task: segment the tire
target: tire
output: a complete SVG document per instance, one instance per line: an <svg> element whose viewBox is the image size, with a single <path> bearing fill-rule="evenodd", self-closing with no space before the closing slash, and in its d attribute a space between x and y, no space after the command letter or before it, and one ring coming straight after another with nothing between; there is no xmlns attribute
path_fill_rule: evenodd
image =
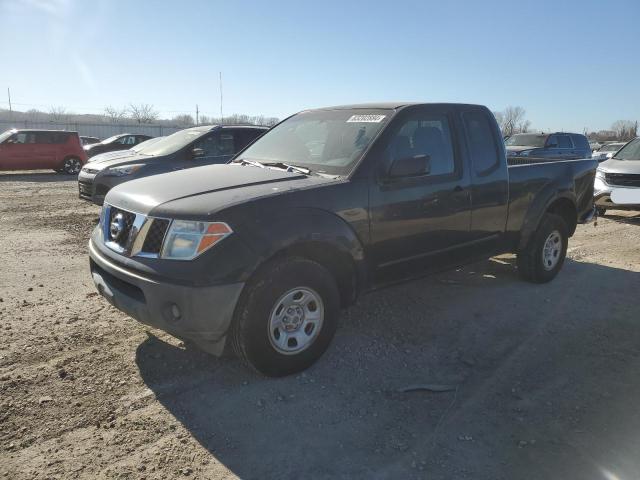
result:
<svg viewBox="0 0 640 480"><path fill-rule="evenodd" d="M599 217L600 216L604 216L607 210L605 207L601 207L597 206L596 209Z"/></svg>
<svg viewBox="0 0 640 480"><path fill-rule="evenodd" d="M82 163L80 159L76 157L69 157L64 160L62 167L62 171L67 174L72 175L77 175L80 171L82 167Z"/></svg>
<svg viewBox="0 0 640 480"><path fill-rule="evenodd" d="M525 280L536 283L545 283L550 281L558 274L565 260L568 243L568 229L564 220L559 216L547 212L543 217L536 231L533 235L526 248L519 252L517 256L517 265L520 274Z"/></svg>
<svg viewBox="0 0 640 480"><path fill-rule="evenodd" d="M327 349L335 333L340 313L340 297L335 279L326 268L316 262L300 257L291 257L271 262L261 268L247 284L236 308L230 334L232 348L237 356L247 365L266 376L278 377L297 373L311 366Z"/></svg>

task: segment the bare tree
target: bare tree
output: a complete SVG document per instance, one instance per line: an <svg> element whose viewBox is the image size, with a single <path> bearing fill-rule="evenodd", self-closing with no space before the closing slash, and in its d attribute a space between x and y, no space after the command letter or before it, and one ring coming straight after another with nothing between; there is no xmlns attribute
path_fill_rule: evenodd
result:
<svg viewBox="0 0 640 480"><path fill-rule="evenodd" d="M205 125L214 123L212 118L208 116L204 115L200 115L200 116L199 120L201 125Z"/></svg>
<svg viewBox="0 0 640 480"><path fill-rule="evenodd" d="M151 123L157 119L159 115L157 111L155 111L152 105L148 104L141 104L137 105L133 104L129 104L129 113L134 120L139 123Z"/></svg>
<svg viewBox="0 0 640 480"><path fill-rule="evenodd" d="M634 122L629 120L618 120L612 124L611 130L615 133L616 140L627 141L632 139L637 136L638 126L638 121Z"/></svg>
<svg viewBox="0 0 640 480"><path fill-rule="evenodd" d="M195 123L193 116L192 116L188 114L184 114L176 116L171 121L179 125L190 126L194 125Z"/></svg>
<svg viewBox="0 0 640 480"><path fill-rule="evenodd" d="M516 107L508 106L503 112L503 124L500 126L504 135L512 135L516 133L520 133L520 128L525 126L525 112L524 108L517 106ZM528 129L530 125L526 124L526 128Z"/></svg>
<svg viewBox="0 0 640 480"><path fill-rule="evenodd" d="M49 110L50 120L53 121L65 121L68 117L69 114L64 106L51 106Z"/></svg>
<svg viewBox="0 0 640 480"><path fill-rule="evenodd" d="M126 118L127 112L125 108L118 109L118 108L111 106L107 106L104 110L104 114L111 123L117 123L121 121Z"/></svg>

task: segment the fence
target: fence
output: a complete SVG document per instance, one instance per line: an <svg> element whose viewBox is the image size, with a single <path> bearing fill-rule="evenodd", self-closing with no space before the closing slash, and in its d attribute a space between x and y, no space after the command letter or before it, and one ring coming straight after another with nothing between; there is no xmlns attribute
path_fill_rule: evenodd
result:
<svg viewBox="0 0 640 480"><path fill-rule="evenodd" d="M124 133L132 133L148 135L154 137L165 136L185 128L178 126L147 124L96 123L54 122L22 120L14 121L0 120L0 132L13 128L22 129L37 129L60 130L76 131L82 136L91 136L104 139L117 134Z"/></svg>

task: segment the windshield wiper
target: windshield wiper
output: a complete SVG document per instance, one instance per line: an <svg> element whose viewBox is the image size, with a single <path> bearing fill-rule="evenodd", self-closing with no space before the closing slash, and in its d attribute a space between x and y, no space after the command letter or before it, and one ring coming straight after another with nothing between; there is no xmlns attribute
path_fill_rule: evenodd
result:
<svg viewBox="0 0 640 480"><path fill-rule="evenodd" d="M253 160L249 160L241 158L241 159L234 160L232 163L241 163L243 164L250 165L261 168L266 168L266 165L258 161Z"/></svg>
<svg viewBox="0 0 640 480"><path fill-rule="evenodd" d="M302 167L282 162L270 162L263 165L270 167L277 167L285 169L288 171L296 171L307 175L311 174L311 169L306 167Z"/></svg>

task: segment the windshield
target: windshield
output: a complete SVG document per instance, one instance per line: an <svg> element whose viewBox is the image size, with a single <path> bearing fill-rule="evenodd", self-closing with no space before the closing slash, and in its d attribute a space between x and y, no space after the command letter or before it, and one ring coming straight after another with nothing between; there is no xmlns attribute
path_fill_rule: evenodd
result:
<svg viewBox="0 0 640 480"><path fill-rule="evenodd" d="M518 146L537 147L539 148L544 147L546 139L546 135L534 134L515 134L507 139L506 143L505 141L506 146Z"/></svg>
<svg viewBox="0 0 640 480"><path fill-rule="evenodd" d="M613 152L618 150L625 144L609 144L604 146L599 149L599 152Z"/></svg>
<svg viewBox="0 0 640 480"><path fill-rule="evenodd" d="M142 149L147 148L156 143L165 137L156 137L142 142L137 145L133 146L130 150L134 151L135 152L140 152Z"/></svg>
<svg viewBox="0 0 640 480"><path fill-rule="evenodd" d="M6 140L12 135L16 132L13 130L8 130L0 134L0 143L4 142Z"/></svg>
<svg viewBox="0 0 640 480"><path fill-rule="evenodd" d="M255 142L240 155L241 159L252 160L267 164L272 163L282 163L309 168L314 172L335 175L346 175L353 169L369 144L376 136L391 116L391 110L354 109L338 109L332 110L310 111L299 113L276 126Z"/></svg>
<svg viewBox="0 0 640 480"><path fill-rule="evenodd" d="M195 129L186 129L174 133L168 136L157 139L157 141L144 145L141 144L142 148L136 151L141 154L153 156L168 155L176 152L209 131L211 130Z"/></svg>
<svg viewBox="0 0 640 480"><path fill-rule="evenodd" d="M111 143L116 140L122 136L120 133L119 135L117 135L110 137L106 139L101 142L102 144L106 144Z"/></svg>
<svg viewBox="0 0 640 480"><path fill-rule="evenodd" d="M619 160L640 160L640 138L636 138L630 142L614 155L613 158Z"/></svg>

